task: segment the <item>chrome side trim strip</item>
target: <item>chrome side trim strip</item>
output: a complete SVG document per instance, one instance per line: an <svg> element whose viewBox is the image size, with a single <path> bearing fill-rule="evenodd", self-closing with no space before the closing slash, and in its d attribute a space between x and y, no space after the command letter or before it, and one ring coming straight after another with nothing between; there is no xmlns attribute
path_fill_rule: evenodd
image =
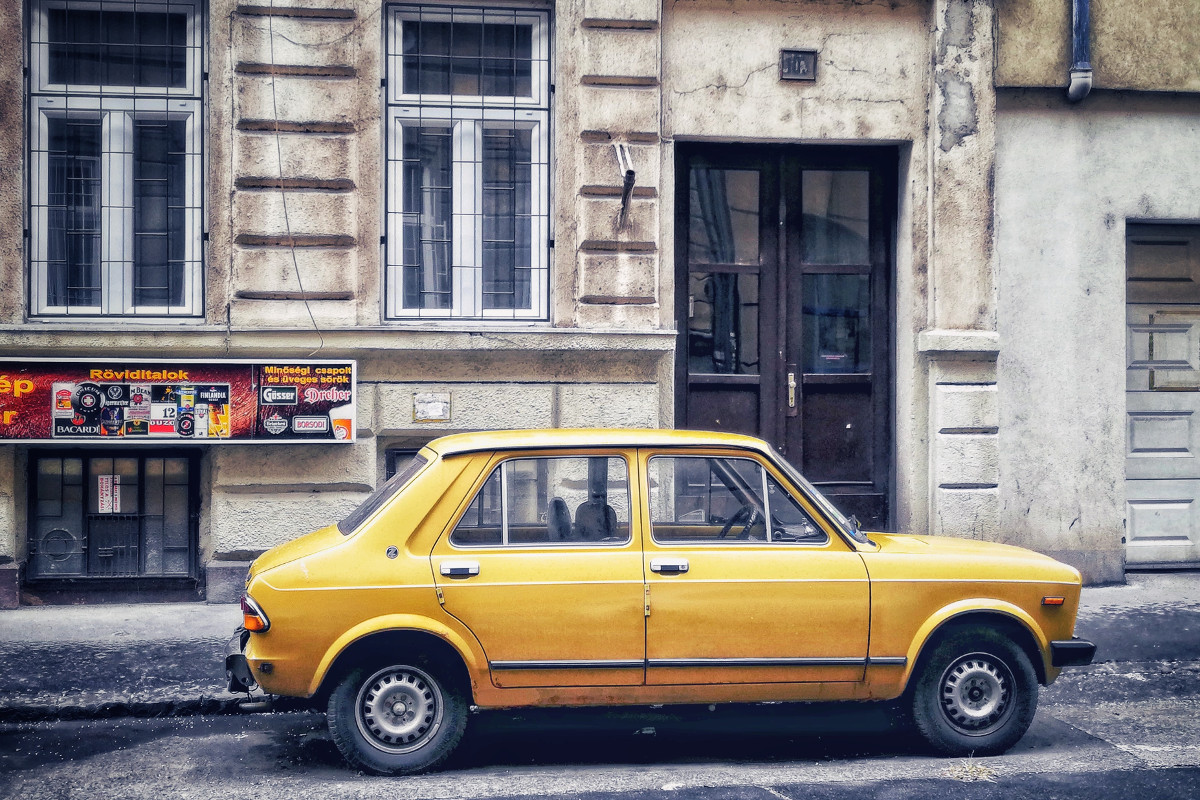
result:
<svg viewBox="0 0 1200 800"><path fill-rule="evenodd" d="M489 668L493 670L540 670L573 669L642 669L645 665L645 661L640 660L557 660L533 661L489 661Z"/></svg>
<svg viewBox="0 0 1200 800"><path fill-rule="evenodd" d="M846 657L812 657L790 658L759 657L755 658L711 658L628 660L554 660L532 661L489 661L490 669L500 671L529 670L562 670L669 668L706 668L717 667L740 668L771 667L864 667L868 665L889 666L903 666L907 664L907 657L872 657L868 658Z"/></svg>
<svg viewBox="0 0 1200 800"><path fill-rule="evenodd" d="M866 665L867 658L841 657L828 658L814 657L790 658L730 658L726 659L714 658L680 659L650 659L647 663L648 667L682 668L727 667L813 667L836 666L861 667Z"/></svg>

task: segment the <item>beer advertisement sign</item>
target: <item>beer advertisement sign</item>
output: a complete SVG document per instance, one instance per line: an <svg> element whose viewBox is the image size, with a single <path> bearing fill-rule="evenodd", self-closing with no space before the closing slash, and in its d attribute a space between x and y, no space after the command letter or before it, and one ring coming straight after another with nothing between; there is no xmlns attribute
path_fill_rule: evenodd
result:
<svg viewBox="0 0 1200 800"><path fill-rule="evenodd" d="M353 442L356 437L356 362L350 361L298 360L294 361L86 360L13 360L0 360L0 441L150 443L169 441L212 444L239 443Z"/></svg>

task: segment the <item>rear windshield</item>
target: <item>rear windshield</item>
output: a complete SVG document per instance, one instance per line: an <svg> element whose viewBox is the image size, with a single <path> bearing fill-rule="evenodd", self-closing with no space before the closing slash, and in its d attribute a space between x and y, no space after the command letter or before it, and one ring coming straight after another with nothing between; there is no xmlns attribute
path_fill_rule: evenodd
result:
<svg viewBox="0 0 1200 800"><path fill-rule="evenodd" d="M342 535L349 535L354 531L389 499L398 492L429 462L427 458L418 453L400 468L395 475L379 487L349 515L337 524Z"/></svg>

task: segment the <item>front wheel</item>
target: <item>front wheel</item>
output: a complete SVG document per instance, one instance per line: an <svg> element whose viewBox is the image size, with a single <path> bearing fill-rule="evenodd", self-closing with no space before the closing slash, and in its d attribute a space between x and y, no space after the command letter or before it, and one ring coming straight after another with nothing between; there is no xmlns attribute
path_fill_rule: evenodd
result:
<svg viewBox="0 0 1200 800"><path fill-rule="evenodd" d="M467 716L467 702L454 687L437 677L440 670L423 663L419 665L395 664L371 669L359 668L349 673L330 695L327 711L327 721L333 740L345 759L353 766L374 774L385 775L413 774L435 768L448 757L463 735Z"/></svg>
<svg viewBox="0 0 1200 800"><path fill-rule="evenodd" d="M1036 674L1025 651L992 628L970 628L953 632L938 643L923 664L912 695L913 720L924 737L938 752L949 755L993 755L1006 751L1021 738L1031 724L1036 710L1038 686Z"/></svg>

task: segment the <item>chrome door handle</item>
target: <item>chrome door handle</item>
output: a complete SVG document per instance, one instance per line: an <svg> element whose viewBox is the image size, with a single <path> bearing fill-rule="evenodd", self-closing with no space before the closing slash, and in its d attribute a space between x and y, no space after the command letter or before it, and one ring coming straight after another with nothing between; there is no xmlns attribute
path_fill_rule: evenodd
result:
<svg viewBox="0 0 1200 800"><path fill-rule="evenodd" d="M689 562L685 559L652 559L650 563L650 568L652 572L663 574L679 574L686 573L689 569Z"/></svg>
<svg viewBox="0 0 1200 800"><path fill-rule="evenodd" d="M478 562L472 561L443 561L440 566L440 571L441 575L449 577L468 577L478 575L480 571L480 566Z"/></svg>

